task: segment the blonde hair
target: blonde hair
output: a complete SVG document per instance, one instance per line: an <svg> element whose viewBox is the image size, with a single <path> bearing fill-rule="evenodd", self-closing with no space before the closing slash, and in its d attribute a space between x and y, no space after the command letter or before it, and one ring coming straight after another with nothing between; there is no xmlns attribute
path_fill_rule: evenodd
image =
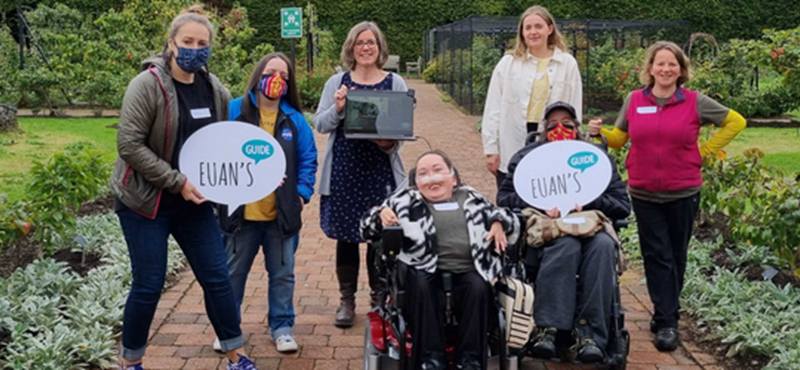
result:
<svg viewBox="0 0 800 370"><path fill-rule="evenodd" d="M364 21L351 28L343 45L340 56L342 66L350 70L355 70L356 65L355 56L355 48L356 40L361 33L365 31L371 31L375 36L379 52L376 63L378 68L381 69L388 59L389 53L386 41L380 29L375 23L368 21Z"/></svg>
<svg viewBox="0 0 800 370"><path fill-rule="evenodd" d="M557 47L563 51L568 47L565 39L558 29L553 17L546 8L536 5L528 8L521 16L518 25L516 40L516 45L514 49L511 53L516 57L521 58L526 56L528 49L523 34L523 24L525 19L532 15L538 15L545 21L547 25L553 27L553 31L549 36L547 40L547 46L550 48Z"/></svg>
<svg viewBox="0 0 800 370"><path fill-rule="evenodd" d="M168 40L176 37L180 28L189 23L197 23L206 27L209 32L209 44L213 43L215 36L215 28L208 18L204 14L204 9L202 5L196 4L186 9L183 9L177 17L175 17L171 23L168 35L168 39L164 49L163 55L168 62L173 56L168 46Z"/></svg>
<svg viewBox="0 0 800 370"><path fill-rule="evenodd" d="M658 41L649 47L646 53L645 59L640 71L639 79L641 83L649 87L655 83L650 71L653 65L656 54L662 50L670 50L675 56L681 69L681 73L677 81L677 85L680 86L684 84L690 80L692 76L691 71L691 63L689 59L680 47L673 42L667 41Z"/></svg>

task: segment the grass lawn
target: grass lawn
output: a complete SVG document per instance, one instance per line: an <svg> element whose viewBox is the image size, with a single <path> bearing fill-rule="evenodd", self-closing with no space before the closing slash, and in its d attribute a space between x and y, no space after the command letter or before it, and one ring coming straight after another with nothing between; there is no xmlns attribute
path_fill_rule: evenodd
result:
<svg viewBox="0 0 800 370"><path fill-rule="evenodd" d="M760 128L746 128L741 132L737 136L724 150L730 155L740 155L746 149L755 147L761 150L765 153L764 162L767 164L781 167L789 171L800 171L800 139L795 128ZM706 129L704 128L701 135L706 138Z"/></svg>
<svg viewBox="0 0 800 370"><path fill-rule="evenodd" d="M106 127L118 123L118 118L106 118L100 119L86 118L59 119L55 118L19 118L20 129L25 133L0 133L0 193L6 193L11 200L23 198L28 172L34 160L45 161L55 153L63 150L65 146L82 141L87 141L95 144L96 148L104 153L107 160L111 163L116 159L116 140L117 130Z"/></svg>

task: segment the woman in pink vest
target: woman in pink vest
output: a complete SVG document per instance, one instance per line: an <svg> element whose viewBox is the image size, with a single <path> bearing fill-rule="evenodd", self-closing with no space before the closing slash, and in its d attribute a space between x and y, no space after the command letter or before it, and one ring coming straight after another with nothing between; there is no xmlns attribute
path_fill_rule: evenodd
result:
<svg viewBox="0 0 800 370"><path fill-rule="evenodd" d="M625 101L613 130L601 129L602 121L594 120L589 123L589 131L593 134L600 132L607 138L610 148L620 148L630 140L630 151L626 161L629 176L628 185L637 222L649 294L656 310L649 327L656 336L654 343L659 350L670 351L675 349L678 341L679 297L683 286L688 244L692 233L693 221L698 208L702 178L701 173L702 157L716 152L729 143L746 125L742 116L705 95L682 87L691 77L690 62L679 46L671 42L661 41L649 47L639 79L646 87L631 93ZM712 122L722 128L706 143L698 146L698 136L701 125Z"/></svg>

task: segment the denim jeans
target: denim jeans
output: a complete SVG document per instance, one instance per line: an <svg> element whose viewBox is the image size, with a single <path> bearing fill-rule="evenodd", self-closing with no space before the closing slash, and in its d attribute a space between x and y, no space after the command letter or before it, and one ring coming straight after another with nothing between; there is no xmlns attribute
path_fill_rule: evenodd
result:
<svg viewBox="0 0 800 370"><path fill-rule="evenodd" d="M162 205L155 219L146 218L126 208L119 211L118 216L129 250L133 276L132 286L124 309L122 336L122 357L127 360L137 360L144 356L150 328L164 284L166 275L168 238L170 233L179 244L198 281L203 288L206 311L225 352L243 346L240 318L225 263L225 253L220 230L210 204L196 205L185 203Z"/></svg>
<svg viewBox="0 0 800 370"><path fill-rule="evenodd" d="M241 306L248 275L260 245L263 249L265 266L268 274L268 321L273 339L286 334L291 335L295 320L295 313L293 303L295 276L294 270L295 262L295 254L299 241L299 233L288 236L281 235L276 221L244 221L242 228L232 237L225 236L226 251L228 256L228 268L236 302Z"/></svg>

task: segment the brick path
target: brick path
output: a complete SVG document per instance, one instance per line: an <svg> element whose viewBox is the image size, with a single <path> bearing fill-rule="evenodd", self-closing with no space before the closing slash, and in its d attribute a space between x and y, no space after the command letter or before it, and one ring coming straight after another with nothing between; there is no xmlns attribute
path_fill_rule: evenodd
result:
<svg viewBox="0 0 800 370"><path fill-rule="evenodd" d="M304 226L297 255L295 301L298 316L294 330L301 349L296 354L284 355L278 353L268 335L266 298L267 278L263 265L263 255L259 254L250 275L243 305L243 327L249 356L256 359L259 369L361 369L364 326L368 302L366 272L363 267L360 276L360 290L357 296L357 310L359 314L354 327L344 330L334 327L332 323L339 296L335 273L335 242L326 238L319 227L319 198L316 194L304 212ZM213 352L210 346L215 336L205 314L201 289L190 272L186 271L176 285L163 294L152 330L152 335L145 359L146 369L225 369L223 357ZM418 103L415 114L416 134L427 139L433 146L450 154L464 181L494 200L494 180L484 167L480 134L474 128L479 118L464 115L451 105L442 102L436 89L417 80L410 80L408 85L417 91ZM650 301L640 273L629 271L623 277L622 301L627 312L627 326L631 332L632 340L628 370L719 370L713 357L701 353L689 343L672 354L658 353L651 343L653 336L649 331ZM424 140L405 144L401 153L408 167L427 147ZM595 367L558 364L526 360L522 369L589 369ZM317 144L321 157L328 136L317 135ZM362 267L365 252L362 244Z"/></svg>

